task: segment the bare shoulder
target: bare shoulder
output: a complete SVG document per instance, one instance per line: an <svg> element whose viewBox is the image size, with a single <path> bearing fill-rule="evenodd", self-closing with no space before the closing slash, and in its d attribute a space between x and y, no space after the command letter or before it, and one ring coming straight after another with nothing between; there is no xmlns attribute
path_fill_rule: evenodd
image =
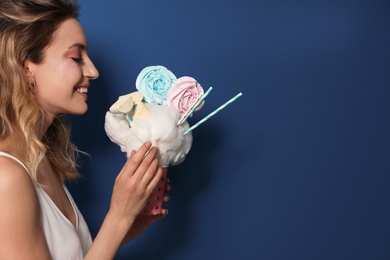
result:
<svg viewBox="0 0 390 260"><path fill-rule="evenodd" d="M47 247L43 232L43 229L41 225L39 200L36 193L34 185L30 176L23 166L11 158L0 156L0 248L0 259L26 259L27 256L44 256L38 259L45 259L48 254Z"/></svg>
<svg viewBox="0 0 390 260"><path fill-rule="evenodd" d="M2 156L0 156L0 213L0 230L4 229L4 223L18 225L18 221L22 222L24 218L29 218L29 220L35 220L40 211L39 204L34 185L31 178L28 173L21 164L10 158Z"/></svg>
<svg viewBox="0 0 390 260"><path fill-rule="evenodd" d="M0 156L0 195L1 193L0 199L4 197L2 196L9 197L7 194L11 194L15 193L19 194L19 198L23 199L23 195L35 194L35 189L31 178L29 174L22 165L13 159L4 156Z"/></svg>

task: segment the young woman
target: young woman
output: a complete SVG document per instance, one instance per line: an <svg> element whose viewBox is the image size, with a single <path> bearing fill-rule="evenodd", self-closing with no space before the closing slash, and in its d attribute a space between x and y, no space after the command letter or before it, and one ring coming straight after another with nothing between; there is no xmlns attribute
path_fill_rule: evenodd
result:
<svg viewBox="0 0 390 260"><path fill-rule="evenodd" d="M63 114L84 114L87 109L86 99L91 80L96 79L99 74L87 54L88 44L84 33L77 19L78 11L76 3L70 0L1 0L0 5L0 253L0 259L113 259L120 245L131 240L156 220L167 214L166 209L160 216L145 216L140 214L149 196L161 177L162 171L156 158L157 149L146 142L138 151L134 151L118 175L114 187L110 207L100 230L93 242L86 224L64 184L65 180L77 178L78 174L76 162L77 150L70 140L70 128Z"/></svg>

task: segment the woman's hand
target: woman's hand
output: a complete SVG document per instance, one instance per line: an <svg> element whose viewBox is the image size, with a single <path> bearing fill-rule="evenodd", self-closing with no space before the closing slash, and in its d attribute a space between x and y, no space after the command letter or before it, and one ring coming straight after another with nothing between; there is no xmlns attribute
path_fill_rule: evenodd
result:
<svg viewBox="0 0 390 260"><path fill-rule="evenodd" d="M109 211L94 241L85 258L86 259L113 259L119 247L123 242L132 227L138 226L140 231L133 234L139 234L148 225L158 218L154 219L149 217L143 219L138 216L146 204L154 189L160 180L163 172L162 168L158 166L158 161L156 157L157 151L156 147L151 148L151 142L146 142L138 150L133 152L117 177L114 186Z"/></svg>
<svg viewBox="0 0 390 260"><path fill-rule="evenodd" d="M157 147L152 147L150 142L144 143L137 152L133 151L130 157L116 178L112 196L109 214L112 215L119 221L125 220L129 224L129 228L132 225L136 218L145 206L148 199L162 176L162 169L158 165L158 161L156 157L157 153Z"/></svg>

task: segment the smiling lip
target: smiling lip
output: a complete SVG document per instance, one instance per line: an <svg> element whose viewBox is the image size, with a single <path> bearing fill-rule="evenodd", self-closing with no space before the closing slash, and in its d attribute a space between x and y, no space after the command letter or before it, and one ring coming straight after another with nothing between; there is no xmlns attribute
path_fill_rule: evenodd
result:
<svg viewBox="0 0 390 260"><path fill-rule="evenodd" d="M86 100L87 96L88 90L90 84L89 83L85 83L80 85L76 87L75 86L75 91L79 93L81 95L85 97Z"/></svg>

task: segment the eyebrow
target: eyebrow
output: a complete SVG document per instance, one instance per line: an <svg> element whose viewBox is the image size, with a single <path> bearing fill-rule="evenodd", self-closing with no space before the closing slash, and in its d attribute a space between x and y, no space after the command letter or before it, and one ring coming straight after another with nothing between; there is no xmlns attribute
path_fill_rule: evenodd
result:
<svg viewBox="0 0 390 260"><path fill-rule="evenodd" d="M87 50L88 48L88 46L84 44L80 43L76 43L72 45L68 48L70 49L74 47L77 47L83 50Z"/></svg>

